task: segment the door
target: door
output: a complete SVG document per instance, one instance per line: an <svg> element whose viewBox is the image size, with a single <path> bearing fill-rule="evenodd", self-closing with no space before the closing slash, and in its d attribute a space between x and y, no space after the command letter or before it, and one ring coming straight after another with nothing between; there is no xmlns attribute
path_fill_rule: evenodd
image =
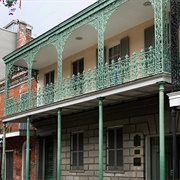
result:
<svg viewBox="0 0 180 180"><path fill-rule="evenodd" d="M13 180L13 152L6 152L6 180Z"/></svg>
<svg viewBox="0 0 180 180"><path fill-rule="evenodd" d="M159 137L152 137L151 140L151 179L154 180L159 180L159 145ZM173 176L172 172L173 168L173 151L172 136L167 136L169 137L165 137L165 174L166 180L173 180ZM177 175L179 180L180 178L180 154L179 156L180 148L180 136L177 136Z"/></svg>
<svg viewBox="0 0 180 180"><path fill-rule="evenodd" d="M53 180L53 170L54 168L53 163L54 165L53 156L53 138L51 137L47 137L45 140L45 180Z"/></svg>

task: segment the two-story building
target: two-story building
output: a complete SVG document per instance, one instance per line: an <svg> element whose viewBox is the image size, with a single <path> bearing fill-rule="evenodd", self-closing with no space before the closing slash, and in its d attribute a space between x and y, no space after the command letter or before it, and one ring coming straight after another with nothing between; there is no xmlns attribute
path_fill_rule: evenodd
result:
<svg viewBox="0 0 180 180"><path fill-rule="evenodd" d="M2 118L4 115L4 101L5 69L5 65L2 57L13 51L18 48L19 48L28 42L32 40L32 26L23 21L17 20L13 20L4 27L5 28L0 28L0 37L1 41L0 48L0 102L0 164L2 164L1 159L2 161L2 141L3 133L2 128L3 130ZM10 122L6 124L6 137L7 141L6 146L6 179L17 179L22 176L21 171L25 167L22 158L24 151L22 151L26 140L26 123L12 123ZM11 81L9 81L9 98L15 97L21 93L21 97L25 96L27 91L27 68L21 68L17 66L13 66L11 75ZM37 88L36 83L37 85L36 79L38 78L32 78L33 88ZM35 134L34 128L31 128L32 131L31 134ZM36 155L32 155L32 162L34 161L33 158ZM33 167L30 171L33 172ZM1 173L1 167L0 169L0 175ZM35 140L32 141L35 143Z"/></svg>
<svg viewBox="0 0 180 180"><path fill-rule="evenodd" d="M38 179L89 180L104 179L111 180L134 179L149 179L157 180L172 179L172 134L170 109L166 93L171 92L171 68L170 64L168 32L170 5L168 0L100 0L25 45L4 57L6 68L5 95L5 114L3 118L4 130L8 123L22 122L27 123L26 142L24 149L24 161L25 167L21 172L29 179ZM25 96L10 97L9 83L11 78L11 69L15 66L27 68L28 84L28 91ZM6 131L3 131L3 179L5 179ZM32 88L33 69L38 71L38 88ZM36 129L37 144L32 143L30 133L30 124ZM30 164L32 149L36 152L35 162ZM32 166L36 168L35 177L30 176ZM180 119L177 118L177 132L180 132ZM180 168L180 156L178 156L176 167ZM180 150L179 137L177 135L177 150Z"/></svg>

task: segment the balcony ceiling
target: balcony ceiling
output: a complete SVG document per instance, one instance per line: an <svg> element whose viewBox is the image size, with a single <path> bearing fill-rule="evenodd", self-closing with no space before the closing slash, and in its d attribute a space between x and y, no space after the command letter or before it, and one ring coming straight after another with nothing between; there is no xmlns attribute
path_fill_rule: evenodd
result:
<svg viewBox="0 0 180 180"><path fill-rule="evenodd" d="M105 33L105 39L107 39L115 35L124 31L153 18L153 13L152 6L144 6L143 3L147 1L145 0L130 0L126 3L125 3L118 8L111 16L108 22ZM97 45L98 37L97 31L90 25L84 25L72 33L66 42L63 54L63 58L65 58L90 47L94 45ZM57 62L57 53L53 46L49 45L45 47L40 49L40 51L35 57L33 65L33 68L39 70L43 68L56 62ZM16 65L24 66L27 66L26 63L21 60L16 63ZM84 39L80 40L76 40L76 37L81 37Z"/></svg>

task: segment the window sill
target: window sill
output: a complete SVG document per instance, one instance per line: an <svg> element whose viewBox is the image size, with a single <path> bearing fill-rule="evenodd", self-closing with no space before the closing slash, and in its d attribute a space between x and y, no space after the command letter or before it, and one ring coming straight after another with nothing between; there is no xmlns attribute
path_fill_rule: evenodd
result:
<svg viewBox="0 0 180 180"><path fill-rule="evenodd" d="M73 173L84 173L84 170L71 170L68 172Z"/></svg>
<svg viewBox="0 0 180 180"><path fill-rule="evenodd" d="M105 173L111 173L118 174L116 173L120 174L122 174L126 173L122 170L106 170Z"/></svg>

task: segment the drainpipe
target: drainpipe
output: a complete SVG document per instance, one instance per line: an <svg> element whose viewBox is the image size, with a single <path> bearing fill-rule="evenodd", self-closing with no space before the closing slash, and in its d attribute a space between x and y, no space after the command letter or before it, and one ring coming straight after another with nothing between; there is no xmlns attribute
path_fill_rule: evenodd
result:
<svg viewBox="0 0 180 180"><path fill-rule="evenodd" d="M173 139L173 180L176 180L177 178L177 160L176 155L177 157L176 152L176 109L174 106L171 110L172 127Z"/></svg>
<svg viewBox="0 0 180 180"><path fill-rule="evenodd" d="M103 180L103 98L101 97L102 98L98 98L99 102L99 180Z"/></svg>
<svg viewBox="0 0 180 180"><path fill-rule="evenodd" d="M30 116L28 116L27 119L27 132L26 137L27 135L26 140L26 180L29 180L30 173L29 175L30 167L29 168L30 163Z"/></svg>
<svg viewBox="0 0 180 180"><path fill-rule="evenodd" d="M159 146L160 150L159 148L160 156L160 180L165 180L165 141L164 124L164 88L165 82L163 81L158 83L159 85L159 140L160 148Z"/></svg>
<svg viewBox="0 0 180 180"><path fill-rule="evenodd" d="M2 175L2 180L5 180L5 167L6 153L6 123L3 123L3 148L2 163L2 173L1 171Z"/></svg>
<svg viewBox="0 0 180 180"><path fill-rule="evenodd" d="M61 178L61 110L59 107L58 112L58 118L57 127L58 125L57 129L58 127L57 138L57 180L60 180Z"/></svg>

